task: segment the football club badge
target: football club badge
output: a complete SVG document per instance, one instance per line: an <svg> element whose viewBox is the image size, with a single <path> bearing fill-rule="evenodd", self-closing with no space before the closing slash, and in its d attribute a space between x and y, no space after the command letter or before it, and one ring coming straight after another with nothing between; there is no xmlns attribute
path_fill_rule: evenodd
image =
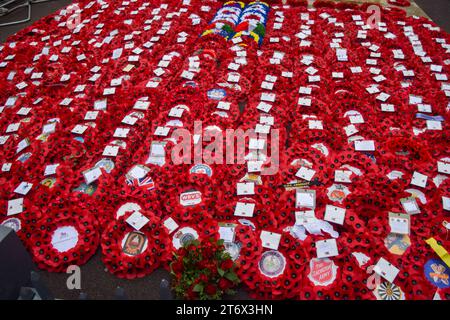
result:
<svg viewBox="0 0 450 320"><path fill-rule="evenodd" d="M129 114L129 116L134 117L139 119L143 119L145 116L143 112L139 111L133 111L133 112Z"/></svg>
<svg viewBox="0 0 450 320"><path fill-rule="evenodd" d="M246 173L243 178L240 179L240 182L252 182L256 184L257 185L261 185L262 183L262 179L260 175L250 173Z"/></svg>
<svg viewBox="0 0 450 320"><path fill-rule="evenodd" d="M330 155L329 154L329 151L327 147L323 144L321 143L317 143L312 145L311 146L311 147L316 149L326 156Z"/></svg>
<svg viewBox="0 0 450 320"><path fill-rule="evenodd" d="M174 234L172 241L173 245L176 249L178 249L190 242L199 238L199 236L196 230L190 227L184 227L180 229Z"/></svg>
<svg viewBox="0 0 450 320"><path fill-rule="evenodd" d="M109 173L113 170L115 165L113 161L111 159L107 158L104 158L102 159L96 163L95 167L98 167L103 169L108 173Z"/></svg>
<svg viewBox="0 0 450 320"><path fill-rule="evenodd" d="M197 83L194 81L185 81L187 82L183 83L183 87L187 87L196 88L198 87Z"/></svg>
<svg viewBox="0 0 450 320"><path fill-rule="evenodd" d="M83 182L84 183L81 183L79 187L76 188L72 191L80 192L91 196L92 195L94 194L97 189L97 185L95 182L90 184L89 185Z"/></svg>
<svg viewBox="0 0 450 320"><path fill-rule="evenodd" d="M450 287L450 270L448 266L442 261L437 259L429 259L424 266L424 272L427 279L430 283L437 287L442 289Z"/></svg>
<svg viewBox="0 0 450 320"><path fill-rule="evenodd" d="M370 260L370 257L369 257L365 254L361 252L352 252L352 254L357 261L359 266L362 267L367 264Z"/></svg>
<svg viewBox="0 0 450 320"><path fill-rule="evenodd" d="M213 115L218 115L220 117L225 118L229 118L228 113L224 111L216 111L211 114Z"/></svg>
<svg viewBox="0 0 450 320"><path fill-rule="evenodd" d="M224 99L227 95L226 91L223 89L212 89L207 92L207 94L208 98L214 100L220 100Z"/></svg>
<svg viewBox="0 0 450 320"><path fill-rule="evenodd" d="M183 127L183 122L177 119L173 119L169 121L164 125L167 127Z"/></svg>
<svg viewBox="0 0 450 320"><path fill-rule="evenodd" d="M352 144L356 141L359 141L364 140L364 137L363 137L359 135L352 135L354 136L350 136L347 140L348 144Z"/></svg>
<svg viewBox="0 0 450 320"><path fill-rule="evenodd" d="M232 260L235 261L239 258L240 254L240 251L242 247L242 244L239 242L226 242L224 243L225 251L230 254Z"/></svg>
<svg viewBox="0 0 450 320"><path fill-rule="evenodd" d="M363 152L363 154L367 156L373 163L376 163L376 159L374 155L372 154L374 153L367 152Z"/></svg>
<svg viewBox="0 0 450 320"><path fill-rule="evenodd" d="M114 140L109 144L119 146L120 148L125 149L127 148L127 143L125 141L121 140Z"/></svg>
<svg viewBox="0 0 450 320"><path fill-rule="evenodd" d="M412 188L408 189L406 189L405 192L407 192L411 194L411 197L418 199L422 204L426 204L427 202L426 196L425 195L422 191Z"/></svg>
<svg viewBox="0 0 450 320"><path fill-rule="evenodd" d="M209 176L210 178L212 175L212 171L211 167L205 164L198 164L191 167L190 172L191 174L195 173L196 174L205 174Z"/></svg>
<svg viewBox="0 0 450 320"><path fill-rule="evenodd" d="M117 210L116 215L116 219L118 219L128 213L140 212L142 209L140 205L136 203L132 202L128 202L124 204Z"/></svg>
<svg viewBox="0 0 450 320"><path fill-rule="evenodd" d="M394 170L390 172L387 175L387 176L390 180L394 180L402 177L404 174L403 172L396 170Z"/></svg>
<svg viewBox="0 0 450 320"><path fill-rule="evenodd" d="M21 228L21 223L20 219L16 218L10 218L5 220L0 224L3 226L8 227L12 229L17 233Z"/></svg>
<svg viewBox="0 0 450 320"><path fill-rule="evenodd" d="M433 181L437 188L438 187L439 187L448 177L444 175L438 174L433 178Z"/></svg>
<svg viewBox="0 0 450 320"><path fill-rule="evenodd" d="M336 278L337 272L338 267L333 263L335 262L327 258L314 258L310 260L310 271L308 277L313 284L317 286L327 286L333 283Z"/></svg>
<svg viewBox="0 0 450 320"><path fill-rule="evenodd" d="M293 160L290 165L292 166L299 167L301 166L306 167L312 169L313 167L313 163L310 161L306 159L302 158L298 158Z"/></svg>
<svg viewBox="0 0 450 320"><path fill-rule="evenodd" d="M37 138L36 136L36 140L40 140L42 142L46 142L48 140L49 134L43 133L44 134L40 134Z"/></svg>
<svg viewBox="0 0 450 320"><path fill-rule="evenodd" d="M328 188L327 187L328 192L327 194L329 199L340 203L343 201L350 192L348 188L344 185L340 184L333 184L333 185Z"/></svg>
<svg viewBox="0 0 450 320"><path fill-rule="evenodd" d="M253 231L257 229L256 228L255 224L251 221L247 219L239 219L238 222L245 226L249 226Z"/></svg>
<svg viewBox="0 0 450 320"><path fill-rule="evenodd" d="M54 186L56 182L56 178L52 177L47 178L43 179L40 183L42 183L40 184L49 188L52 188Z"/></svg>
<svg viewBox="0 0 450 320"><path fill-rule="evenodd" d="M407 156L411 153L407 150L397 150L396 152L395 150L395 154L401 156Z"/></svg>
<svg viewBox="0 0 450 320"><path fill-rule="evenodd" d="M72 226L64 226L56 229L52 236L51 243L54 248L59 252L66 252L72 249L76 246L78 242L79 234L76 228Z"/></svg>
<svg viewBox="0 0 450 320"><path fill-rule="evenodd" d="M384 243L388 250L393 254L398 255L402 255L408 249L411 244L410 237L406 234L404 234L390 233L385 239Z"/></svg>
<svg viewBox="0 0 450 320"><path fill-rule="evenodd" d="M362 170L353 166L351 166L347 164L344 165L340 168L343 169L347 169L352 172L356 175L359 176L363 175L363 172L361 171Z"/></svg>
<svg viewBox="0 0 450 320"><path fill-rule="evenodd" d="M127 255L131 256L135 256L140 254L144 251L146 250L148 244L147 237L142 233L134 231L133 231L126 234L122 241L122 251Z"/></svg>
<svg viewBox="0 0 450 320"><path fill-rule="evenodd" d="M240 85L236 83L230 83L226 82L224 83L218 83L219 86L225 88L232 89L236 91L241 91L242 89Z"/></svg>
<svg viewBox="0 0 450 320"><path fill-rule="evenodd" d="M400 287L392 283L388 282L383 282L378 285L374 291L375 297L376 295L377 300L387 300L391 301L396 300L405 300L405 296L403 292Z"/></svg>
<svg viewBox="0 0 450 320"><path fill-rule="evenodd" d="M263 253L260 259L258 264L260 272L264 275L268 277L273 278L280 276L284 272L286 265L286 261L284 256L279 251L275 250L271 250Z"/></svg>
<svg viewBox="0 0 450 320"><path fill-rule="evenodd" d="M193 190L189 190L180 194L180 203L181 205L186 207L189 206L194 206L202 202L202 195L200 191Z"/></svg>
<svg viewBox="0 0 450 320"><path fill-rule="evenodd" d="M17 161L19 161L23 163L27 161L31 156L33 154L30 152L26 152L28 153L24 153L20 155L17 159Z"/></svg>
<svg viewBox="0 0 450 320"><path fill-rule="evenodd" d="M75 138L74 136L74 140L75 140L81 143L84 143L84 138L80 136L76 136Z"/></svg>

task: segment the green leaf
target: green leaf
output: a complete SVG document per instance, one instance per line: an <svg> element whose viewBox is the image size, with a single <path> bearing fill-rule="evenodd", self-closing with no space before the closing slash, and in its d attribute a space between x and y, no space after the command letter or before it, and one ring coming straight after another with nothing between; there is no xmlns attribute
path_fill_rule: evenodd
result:
<svg viewBox="0 0 450 320"><path fill-rule="evenodd" d="M222 278L224 276L225 272L223 269L219 268L218 269L218 273Z"/></svg>
<svg viewBox="0 0 450 320"><path fill-rule="evenodd" d="M238 282L239 280L239 279L235 273L233 272L227 272L224 277L229 280L233 282Z"/></svg>
<svg viewBox="0 0 450 320"><path fill-rule="evenodd" d="M199 283L195 285L193 289L194 292L202 292L204 288L204 285Z"/></svg>

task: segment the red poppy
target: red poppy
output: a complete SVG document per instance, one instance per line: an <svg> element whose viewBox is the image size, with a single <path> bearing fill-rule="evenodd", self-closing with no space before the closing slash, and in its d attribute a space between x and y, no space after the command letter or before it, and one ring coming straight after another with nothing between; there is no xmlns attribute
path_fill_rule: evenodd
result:
<svg viewBox="0 0 450 320"><path fill-rule="evenodd" d="M216 286L212 284L208 284L205 288L205 292L209 295L211 296L215 295L217 291L217 287Z"/></svg>
<svg viewBox="0 0 450 320"><path fill-rule="evenodd" d="M222 290L226 290L232 287L233 285L233 283L229 280L225 278L221 278L218 283L218 287Z"/></svg>

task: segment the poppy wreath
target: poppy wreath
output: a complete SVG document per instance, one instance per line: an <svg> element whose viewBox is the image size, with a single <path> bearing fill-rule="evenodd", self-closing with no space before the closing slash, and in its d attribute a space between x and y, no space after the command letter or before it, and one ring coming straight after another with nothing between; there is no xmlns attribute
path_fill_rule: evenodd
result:
<svg viewBox="0 0 450 320"><path fill-rule="evenodd" d="M17 235L21 240L27 250L31 250L33 246L33 241L32 243L31 237L37 227L37 221L42 218L43 214L40 207L35 206L31 203L25 200L24 202L26 210L20 217L0 216L0 225L8 227L14 230Z"/></svg>
<svg viewBox="0 0 450 320"><path fill-rule="evenodd" d="M222 220L229 220L234 218L235 211L238 203L251 204L255 204L254 208L253 215L249 220L253 221L257 225L263 228L267 227L271 227L273 228L277 227L277 221L275 218L274 202L271 203L271 198L264 198L264 196L258 196L256 197L242 197L237 201L232 202L228 202L219 207L221 209L216 211L216 218ZM267 188L264 190L268 191L271 190Z"/></svg>
<svg viewBox="0 0 450 320"><path fill-rule="evenodd" d="M164 268L168 269L172 258L173 258L172 254L188 242L192 240L197 240L202 241L205 239L212 239L219 240L218 228L218 224L216 220L209 217L197 209L191 207L182 212L178 212L170 216L166 216L161 220L165 223L168 218L172 218L177 225L177 227L174 231L170 232L170 239L171 245L169 245L169 251L170 253L167 257L168 260L164 261Z"/></svg>
<svg viewBox="0 0 450 320"><path fill-rule="evenodd" d="M257 235L255 231L255 227L252 222L244 218L237 220L237 224L234 230L235 232L235 237L234 242L239 248L239 252L237 258L232 255L233 260L235 261L238 266L236 272L239 278L241 279L245 278L247 273L255 266L256 258L261 254L262 250L261 242ZM231 249L226 248L229 253Z"/></svg>
<svg viewBox="0 0 450 320"><path fill-rule="evenodd" d="M141 212L150 221L136 232L126 221L127 216L124 216L110 222L103 232L101 238L102 260L109 272L120 278L132 279L136 278L140 278L150 274L160 266L161 262L167 260L170 245L167 231L160 223L160 219L154 215L148 212Z"/></svg>
<svg viewBox="0 0 450 320"><path fill-rule="evenodd" d="M92 218L88 212L80 212L79 208L71 206L67 207L54 207L48 214L35 222L36 227L31 235L29 241L32 245L31 253L33 260L39 268L53 272L65 272L70 265L76 265L80 266L87 262L95 253L99 244L99 235L97 221Z"/></svg>
<svg viewBox="0 0 450 320"><path fill-rule="evenodd" d="M174 179L169 181L178 181L176 185L168 186L166 197L162 201L162 205L165 209L165 214L182 215L190 210L190 208L196 208L211 216L211 202L216 200L216 195L214 192L215 186L207 175L194 173L192 174L187 170L173 171ZM176 170L181 169L180 166L175 166ZM178 176L174 177L177 171Z"/></svg>
<svg viewBox="0 0 450 320"><path fill-rule="evenodd" d="M172 286L178 298L185 299L198 299L202 300L221 299L224 294L231 295L235 293L234 289L240 281L236 273L236 265L226 251L222 240L206 239L202 241L194 240L187 243L175 252L173 260L170 266L171 274L173 275Z"/></svg>
<svg viewBox="0 0 450 320"><path fill-rule="evenodd" d="M424 271L428 260L439 258L425 241L433 236L448 251L448 221L443 197L450 197L448 173L441 162L448 162L448 132L446 108L448 104L448 35L424 18L407 17L404 10L395 7L379 8L383 14L381 28L364 30L367 36L354 41L361 28L357 16L366 21L368 4L322 1L315 1L316 11L307 10L305 1L290 1L287 6L270 6L269 15L265 4L202 2L194 0L185 12L176 1L166 1L169 7L148 7L139 1L130 3L129 9L138 11L133 17L133 25L124 24L110 40L97 47L104 36L92 22L62 40L59 32L47 35L49 28L59 30L58 24L67 18L57 13L14 35L0 49L0 78L5 80L0 90L0 119L1 141L0 206L8 208L8 202L19 197L15 190L22 181L34 184L24 198L24 212L10 216L1 213L0 222L14 229L41 268L61 272L70 264L83 264L96 250L101 232L105 263L110 271L120 277L131 278L145 276L160 264L167 267L173 251L191 239L219 238L217 221L237 223L235 237L241 243L236 272L242 278L254 297L262 298L329 299L379 299L369 287L373 278L368 269L383 256L401 270L394 282L407 299L430 299L437 293L448 299L448 288L436 288ZM261 122L261 115L273 115L272 129L280 129L280 171L272 176L249 174L245 163L204 167L176 164L170 155L177 141L170 136L179 127L192 131L196 120L203 120L203 129L212 133L230 128L253 129ZM343 225L332 224L338 234L339 255L331 258L323 266L332 275L335 264L338 276L331 284L312 285L310 272L322 266L315 260L314 242L325 237L309 234L303 242L288 233L295 223L296 193L301 184L316 191L315 217L323 220L327 204L347 209ZM408 197L415 198L421 214L411 215L409 242L392 236L388 212L405 212L401 200ZM139 248L143 237L135 233L124 246L121 241L132 228L124 221L134 211L142 211L152 221L142 229L148 240L145 252L156 250L157 254L129 256L120 247ZM90 15L102 10L97 22L117 21L116 5L102 8L101 4L82 1L83 14ZM283 234L279 249L276 253L262 248L258 234L263 228ZM147 163L153 142L166 141L164 164ZM144 188L127 175L135 165L143 165L150 169ZM255 203L254 217L240 219L234 215L237 201ZM237 196L236 182L255 182L255 195ZM258 109L263 93L275 93L270 112L262 112ZM100 166L103 174L94 182L87 186L83 171ZM311 166L315 173L311 184L295 175L301 166ZM376 148L371 152L354 151L357 140L374 140ZM354 124L359 132L348 135L344 128L352 124L350 116L360 113L365 122ZM119 146L119 154L108 162L101 153L106 145ZM384 103L367 89L375 82L379 91L391 95ZM414 170L428 177L424 188L412 184ZM106 106L94 120L85 120L86 113L97 109L103 100ZM339 61L333 46L348 49L348 62ZM338 170L347 171L350 182L337 183L334 178ZM286 266L280 275L269 278L278 272L267 262L274 260ZM169 116L171 109L182 105L187 106L180 118ZM119 126L130 130L126 138L117 138L112 135ZM167 137L156 136L155 131L160 125L171 128ZM103 93L120 78L120 84L111 98ZM234 151L234 156L248 156L249 143ZM43 175L47 165L59 163L55 174ZM427 56L419 57L411 41L420 43ZM128 46L119 58L112 58L111 51L122 46ZM179 225L174 231L165 228L169 216ZM70 131L80 123L87 127L83 135ZM134 125L123 124L122 120L128 116L139 118ZM310 120L322 121L323 129L310 128ZM216 109L220 101L231 103L230 110ZM353 256L355 252L364 253L370 261L361 266L361 255ZM300 106L299 98L311 98L311 105ZM228 81L233 72L239 73L239 82ZM395 112L382 111L386 103L394 106ZM393 50L402 50L405 58L399 60ZM191 80L182 76L188 69L194 74ZM272 154L268 154L264 166L269 166ZM127 59L128 51L132 51L135 61ZM312 73L320 77L320 83L311 79ZM180 203L180 194L185 194L185 206ZM42 130L53 124L55 128L46 133ZM249 18L259 22L254 30ZM265 143L270 150L274 142L270 139ZM70 52L60 52L62 47L71 47ZM20 123L17 130L9 126L13 123ZM95 34L92 43L84 40ZM180 41L182 31L189 35ZM135 32L141 25L146 32ZM152 53L139 55L140 49ZM149 107L140 110L147 100ZM289 185L294 179L299 185ZM26 141L30 144L19 150Z"/></svg>
<svg viewBox="0 0 450 320"><path fill-rule="evenodd" d="M281 239L277 252L265 249L260 255L256 257L256 263L247 271L247 275L241 279L243 284L249 289L249 293L252 298L261 299L291 299L297 297L300 291L303 274L307 263L310 257L300 242L287 233L283 233ZM271 255L278 260L277 268L270 268L267 260L271 258Z"/></svg>
<svg viewBox="0 0 450 320"><path fill-rule="evenodd" d="M365 282L367 275L365 271L360 267L356 259L351 255L351 251L338 241L338 246L340 251L339 255L332 258L324 258L322 259L312 258L303 274L303 282L299 296L300 299L335 300L340 299L374 299ZM314 255L314 251L315 244L312 242L320 239L318 238L307 237L304 244L310 247L310 254ZM345 233L340 235L339 240L344 239Z"/></svg>

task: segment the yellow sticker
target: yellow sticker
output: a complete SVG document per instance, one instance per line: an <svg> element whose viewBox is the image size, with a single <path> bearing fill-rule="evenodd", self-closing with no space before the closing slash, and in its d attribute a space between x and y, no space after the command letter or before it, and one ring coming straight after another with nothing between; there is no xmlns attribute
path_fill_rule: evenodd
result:
<svg viewBox="0 0 450 320"><path fill-rule="evenodd" d="M450 266L450 255L445 248L438 244L436 240L432 237L425 241L436 253L446 264L449 268Z"/></svg>

